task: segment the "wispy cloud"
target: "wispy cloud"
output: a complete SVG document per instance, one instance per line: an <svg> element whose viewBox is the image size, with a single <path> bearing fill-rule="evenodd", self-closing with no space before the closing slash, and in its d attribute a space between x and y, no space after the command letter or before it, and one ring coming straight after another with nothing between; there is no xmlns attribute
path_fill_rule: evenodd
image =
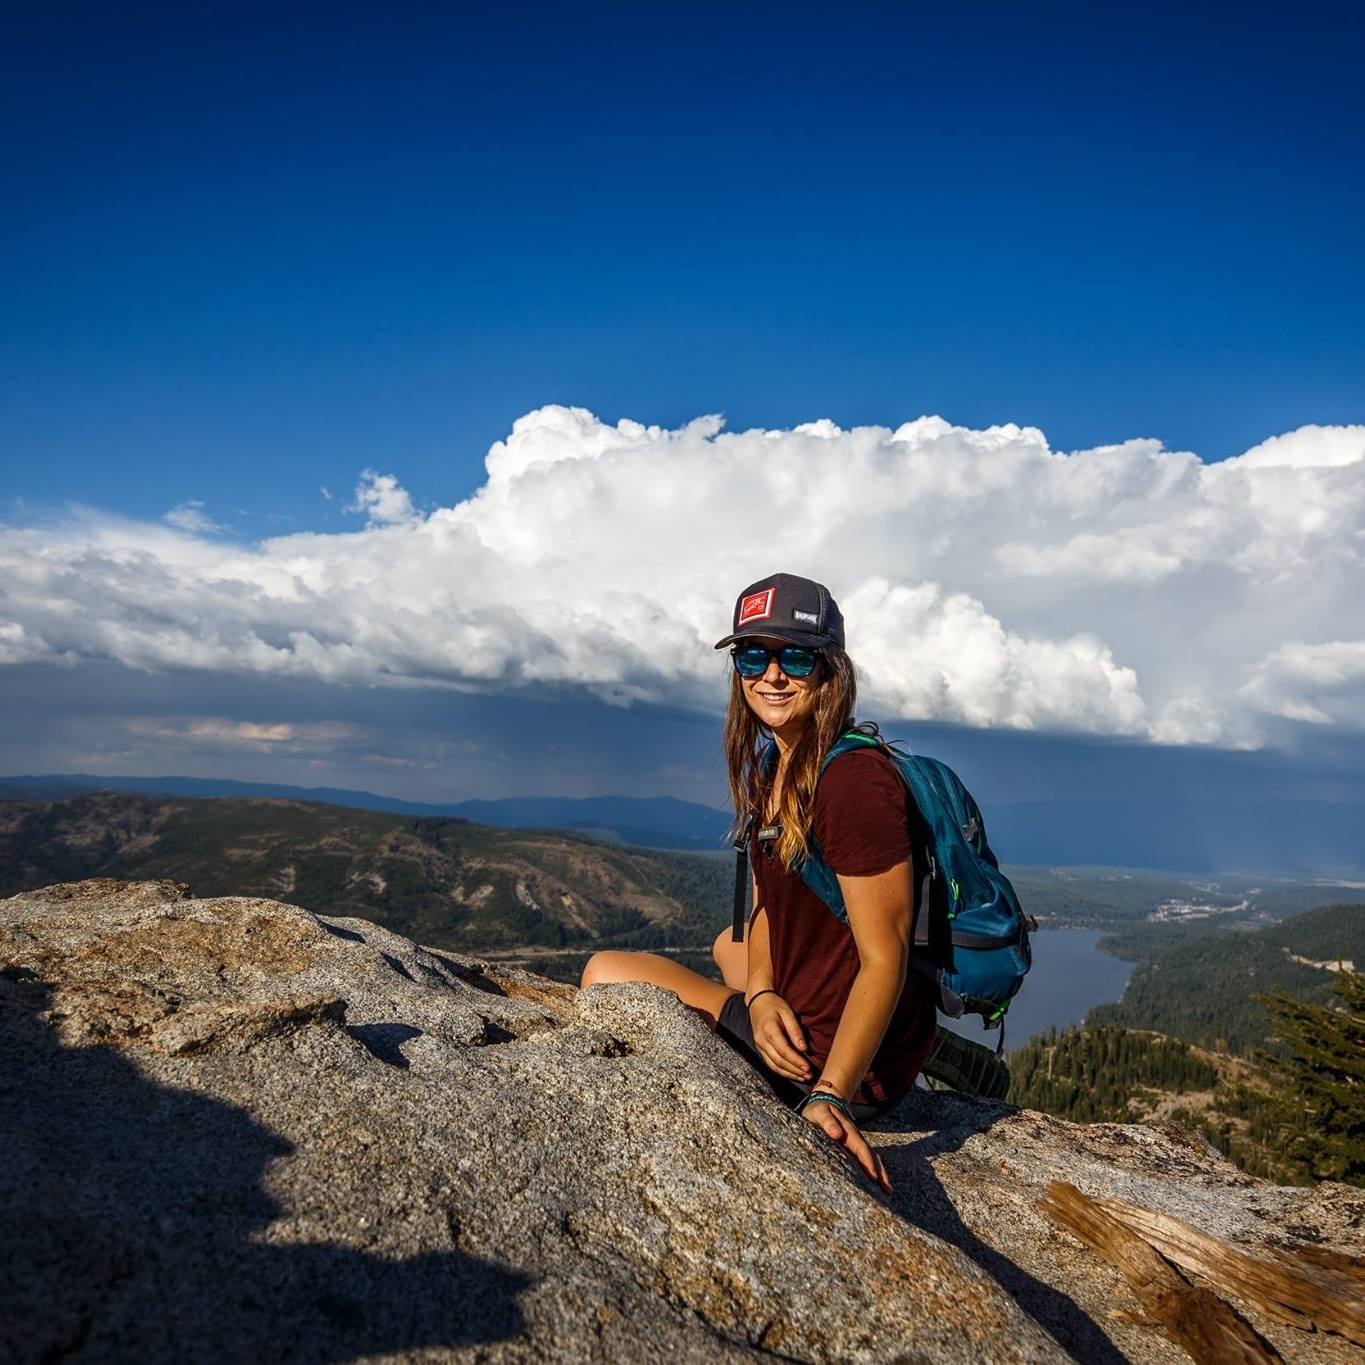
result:
<svg viewBox="0 0 1365 1365"><path fill-rule="evenodd" d="M357 532L278 536L251 547L104 518L0 530L0 661L103 657L137 668L290 675L336 682L554 694L569 687L621 705L641 700L712 709L722 694L723 662L711 655L739 586L777 567L823 579L841 598L870 713L989 726L1135 736L1171 743L1257 744L1279 718L1365 729L1365 616L1359 588L1365 545L1365 427L1301 427L1218 464L1144 438L1072 454L1053 451L1038 429L1008 425L970 431L929 416L899 427L842 430L826 420L779 431L724 432L719 418L702 418L676 430L600 421L585 410L551 407L528 414L487 455L488 480L469 500L422 515L394 475L365 470L350 508L368 519Z"/></svg>
<svg viewBox="0 0 1365 1365"><path fill-rule="evenodd" d="M162 518L165 522L178 530L193 534L209 534L226 529L207 515L204 511L204 503L199 500L188 500L167 511Z"/></svg>
<svg viewBox="0 0 1365 1365"><path fill-rule="evenodd" d="M245 750L267 753L278 751L298 753L330 751L355 741L363 734L356 726L342 722L321 722L315 723L242 721L222 717L172 718L142 718L127 721L125 731L164 750L209 748L220 751Z"/></svg>
<svg viewBox="0 0 1365 1365"><path fill-rule="evenodd" d="M439 769L442 765L438 762L377 753L368 753L359 757L361 763L387 768L418 769Z"/></svg>

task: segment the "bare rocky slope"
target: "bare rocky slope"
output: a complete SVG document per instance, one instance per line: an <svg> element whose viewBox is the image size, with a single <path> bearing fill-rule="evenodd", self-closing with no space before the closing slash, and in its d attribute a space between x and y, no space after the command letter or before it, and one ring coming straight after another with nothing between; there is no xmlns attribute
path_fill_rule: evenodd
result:
<svg viewBox="0 0 1365 1365"><path fill-rule="evenodd" d="M643 985L576 990L521 971L424 949L375 925L254 898L191 899L179 883L94 881L49 887L0 902L0 1361L644 1360L1093 1361L1187 1360L1111 1267L1038 1210L1049 1181L1167 1215L1250 1250L1297 1247L1359 1256L1365 1236L1365 1194L1342 1186L1284 1189L1245 1176L1176 1126L1070 1125L1026 1110L917 1092L874 1135L897 1189L881 1198L809 1124L791 1114L673 995ZM1342 1337L1299 1330L1233 1302L1287 1360L1359 1360Z"/></svg>

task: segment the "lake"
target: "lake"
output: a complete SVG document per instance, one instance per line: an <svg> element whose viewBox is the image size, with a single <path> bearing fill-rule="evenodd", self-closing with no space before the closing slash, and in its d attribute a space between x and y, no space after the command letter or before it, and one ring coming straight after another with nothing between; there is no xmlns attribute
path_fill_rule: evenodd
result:
<svg viewBox="0 0 1365 1365"><path fill-rule="evenodd" d="M1080 1024L1090 1007L1120 999L1135 964L1100 952L1097 945L1103 933L1099 930L1073 929L1043 929L1030 936L1034 962L1019 994L1012 1003L1007 1018L1006 1047L1011 1052L1022 1046L1032 1035L1054 1026L1060 1030L1070 1023ZM954 1030L973 1040L994 1045L995 1033L980 1030L974 1018L953 1023Z"/></svg>

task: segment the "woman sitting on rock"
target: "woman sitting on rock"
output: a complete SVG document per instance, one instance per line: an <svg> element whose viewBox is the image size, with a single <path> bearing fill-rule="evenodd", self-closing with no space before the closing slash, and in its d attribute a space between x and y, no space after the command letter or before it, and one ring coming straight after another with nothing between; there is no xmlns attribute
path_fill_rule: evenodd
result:
<svg viewBox="0 0 1365 1365"><path fill-rule="evenodd" d="M740 826L747 829L754 877L753 907L742 943L723 930L712 951L726 984L718 984L661 955L615 951L597 952L584 968L583 984L644 980L675 992L759 1070L780 1098L842 1147L885 1189L890 1189L884 1167L857 1126L890 1108L912 1087L937 1031L934 993L928 978L908 971L915 899L908 792L887 757L873 747L840 755L821 776L821 759L853 722L856 685L839 609L823 584L779 573L746 588L735 605L732 631L715 648L730 647L734 665L724 737L730 788ZM795 871L813 840L841 887L849 923L838 920ZM776 765L762 762L769 735L775 741Z"/></svg>

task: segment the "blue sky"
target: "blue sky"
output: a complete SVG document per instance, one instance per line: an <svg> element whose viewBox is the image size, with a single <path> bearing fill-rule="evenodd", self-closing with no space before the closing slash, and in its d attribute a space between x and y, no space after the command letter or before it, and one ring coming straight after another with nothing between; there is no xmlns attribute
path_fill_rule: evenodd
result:
<svg viewBox="0 0 1365 1365"><path fill-rule="evenodd" d="M1041 768L1058 803L1133 792L1090 826L1107 860L1159 860L1166 797L1216 790L1257 806L1214 862L1258 845L1263 829L1347 829L1365 802L1365 611L1359 602L1365 527L1365 208L1358 7L828 6L66 5L15 8L0 61L6 282L0 344L0 771L172 772L358 787L431 801L525 793L665 793L721 801L713 742L724 669L710 654L738 586L778 567L821 578L844 602L872 716L913 725L1021 808Z"/></svg>
<svg viewBox="0 0 1365 1365"><path fill-rule="evenodd" d="M1058 450L1148 435L1215 460L1302 424L1359 421L1365 360L1358 68L1362 23L1357 7L1120 7L532 6L176 6L60 4L11 11L3 92L8 152L0 429L10 493L40 507L68 499L146 517L190 498L248 537L290 526L335 528L360 468L393 469L421 504L450 503L482 482L481 455L521 413L554 401L664 425L723 411L732 429L813 420L894 425L929 412L970 427L1005 421L1041 426Z"/></svg>

